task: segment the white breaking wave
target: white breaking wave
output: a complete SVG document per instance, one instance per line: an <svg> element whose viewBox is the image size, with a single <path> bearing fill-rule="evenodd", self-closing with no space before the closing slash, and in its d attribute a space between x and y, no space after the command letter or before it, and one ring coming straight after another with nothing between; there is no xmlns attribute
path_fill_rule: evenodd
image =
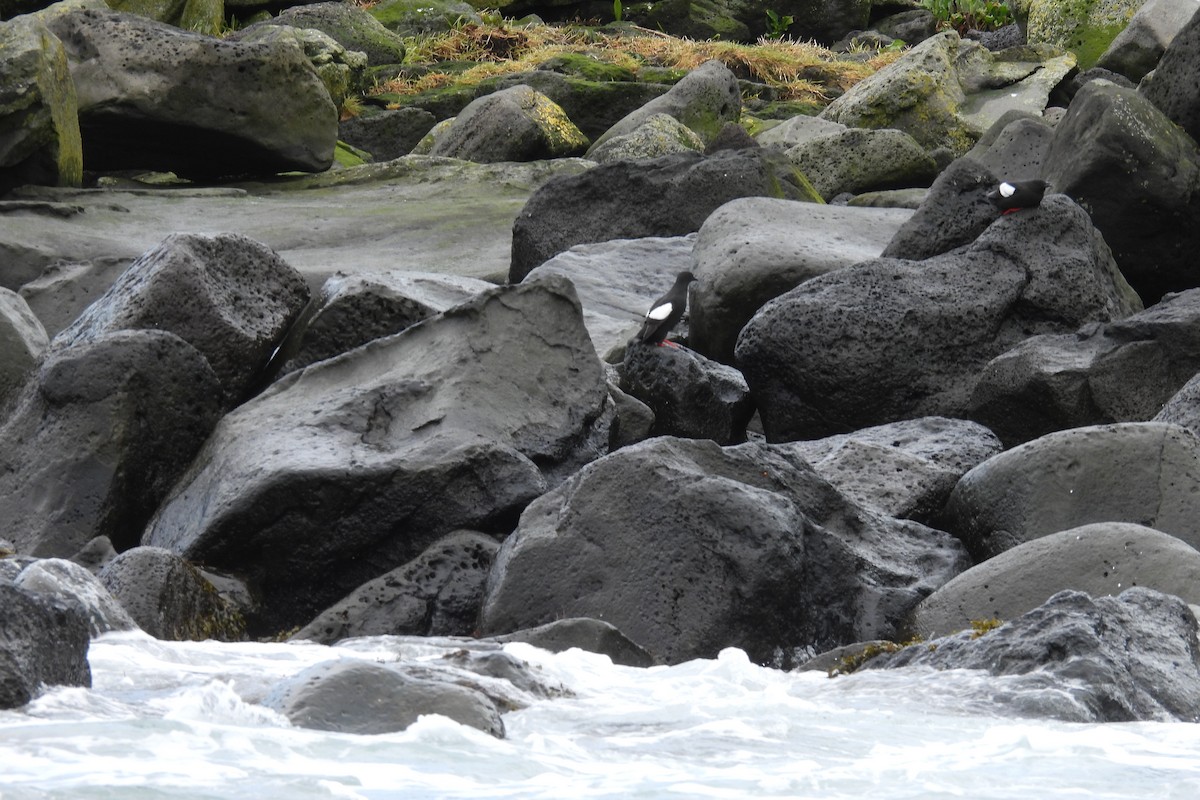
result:
<svg viewBox="0 0 1200 800"><path fill-rule="evenodd" d="M306 798L831 798L1194 798L1200 796L1200 726L1185 723L1077 724L1015 719L980 698L980 684L1002 693L1005 683L970 672L882 671L829 679L822 674L781 672L752 665L740 650L726 650L718 658L647 670L615 666L605 657L576 650L554 655L520 643L506 646L507 652L536 666L546 680L566 685L575 696L541 701L504 717L508 738L501 740L441 717L425 717L401 733L365 736L298 729L259 703L277 681L332 658L437 659L446 649L388 637L369 637L330 647L311 644L162 643L137 632L101 636L90 648L93 689L53 688L25 708L0 713L0 800L59 798L229 798L302 800Z"/></svg>

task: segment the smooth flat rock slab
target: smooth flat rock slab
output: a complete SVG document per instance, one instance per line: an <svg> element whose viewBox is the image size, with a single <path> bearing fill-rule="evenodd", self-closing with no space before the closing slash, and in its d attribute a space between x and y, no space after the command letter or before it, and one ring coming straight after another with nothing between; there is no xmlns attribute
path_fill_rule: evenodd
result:
<svg viewBox="0 0 1200 800"><path fill-rule="evenodd" d="M478 165L454 159L408 156L388 162L306 177L283 178L276 182L213 188L124 188L112 190L21 189L25 199L51 200L47 205L0 203L0 253L7 265L0 273L0 284L15 290L54 264L132 260L172 233L239 233L267 244L304 275L315 291L335 272L371 272L404 269L500 280L508 273L513 221L533 191L552 176L582 172L589 162L571 159L513 164Z"/></svg>

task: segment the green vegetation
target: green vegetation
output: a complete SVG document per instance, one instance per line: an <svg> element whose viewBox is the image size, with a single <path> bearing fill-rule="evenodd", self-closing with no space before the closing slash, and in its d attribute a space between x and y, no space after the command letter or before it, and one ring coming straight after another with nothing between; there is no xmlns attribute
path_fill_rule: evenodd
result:
<svg viewBox="0 0 1200 800"><path fill-rule="evenodd" d="M952 28L961 33L971 29L988 31L997 29L1011 23L1013 19L1010 9L1002 0L921 0L921 5L934 14L942 26Z"/></svg>
<svg viewBox="0 0 1200 800"><path fill-rule="evenodd" d="M767 9L765 13L767 20L767 30L766 37L773 39L781 39L786 35L788 30L794 21L793 15L780 15L773 10Z"/></svg>
<svg viewBox="0 0 1200 800"><path fill-rule="evenodd" d="M452 86L474 86L487 79L506 74L532 70L545 63L572 57L591 61L604 72L644 80L657 71L685 73L711 59L719 59L739 75L769 87L778 101L799 101L819 107L899 57L899 52L881 53L865 62L845 59L815 44L782 39L763 39L753 45L719 41L696 41L639 28L615 31L575 25L523 24L487 13L482 24L465 21L448 31L407 40L406 64L414 66L410 73L376 85L371 94L407 96ZM469 68L461 69L463 62L470 62Z"/></svg>
<svg viewBox="0 0 1200 800"><path fill-rule="evenodd" d="M970 624L972 632L972 639L976 639L997 628L1003 625L1003 621L997 618L982 620L971 620Z"/></svg>

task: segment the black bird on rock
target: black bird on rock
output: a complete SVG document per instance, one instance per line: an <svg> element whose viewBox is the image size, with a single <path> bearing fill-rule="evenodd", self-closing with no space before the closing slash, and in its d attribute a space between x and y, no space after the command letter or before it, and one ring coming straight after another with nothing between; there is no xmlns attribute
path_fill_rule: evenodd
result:
<svg viewBox="0 0 1200 800"><path fill-rule="evenodd" d="M1041 202L1047 188L1046 181L1038 179L1021 181L1003 181L994 189L985 196L1005 215L1022 209L1037 207Z"/></svg>
<svg viewBox="0 0 1200 800"><path fill-rule="evenodd" d="M689 286L697 279L689 270L679 273L672 288L655 302L647 313L641 329L637 335L637 340L645 344L663 345L672 343L664 341L672 328L680 321L686 308Z"/></svg>

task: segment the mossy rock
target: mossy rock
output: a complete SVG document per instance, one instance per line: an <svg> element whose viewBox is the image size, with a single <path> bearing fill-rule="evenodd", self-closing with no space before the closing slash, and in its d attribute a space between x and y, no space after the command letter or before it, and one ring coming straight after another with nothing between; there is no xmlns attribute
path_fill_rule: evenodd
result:
<svg viewBox="0 0 1200 800"><path fill-rule="evenodd" d="M386 102L390 108L420 108L430 112L439 120L444 120L455 116L459 113L476 98L476 87L467 85L449 85L410 95L383 93L374 96L376 100Z"/></svg>
<svg viewBox="0 0 1200 800"><path fill-rule="evenodd" d="M601 163L619 160L656 158L667 154L689 151L703 152L705 145L698 135L673 117L666 114L656 114L647 119L643 124L630 133L608 139L599 147L589 153L589 158Z"/></svg>
<svg viewBox="0 0 1200 800"><path fill-rule="evenodd" d="M608 63L584 54L576 53L562 53L554 56L538 65L538 70L546 70L595 82L616 82L635 81L637 76L631 69L616 64Z"/></svg>
<svg viewBox="0 0 1200 800"><path fill-rule="evenodd" d="M339 140L336 145L334 153L334 160L337 165L344 168L359 166L373 161L371 154L365 151Z"/></svg>
<svg viewBox="0 0 1200 800"><path fill-rule="evenodd" d="M670 31L672 35L700 40L716 39L737 42L753 41L754 35L748 26L738 18L738 13L744 4L731 0L664 0L631 9L627 13L628 18L647 28Z"/></svg>
<svg viewBox="0 0 1200 800"><path fill-rule="evenodd" d="M1030 43L1043 43L1055 45L1074 52L1078 59L1078 66L1082 70L1092 67L1143 4L1146 0L1032 0L1028 7L1027 38Z"/></svg>
<svg viewBox="0 0 1200 800"><path fill-rule="evenodd" d="M770 101L754 108L753 113L754 117L761 120L785 120L797 116L815 116L824 108L824 104L807 101Z"/></svg>
<svg viewBox="0 0 1200 800"><path fill-rule="evenodd" d="M384 0L368 9L369 13L386 28L403 36L412 36L445 32L464 22L483 23L479 13L468 3L457 0Z"/></svg>
<svg viewBox="0 0 1200 800"><path fill-rule="evenodd" d="M43 22L35 16L25 15L0 26L0 131L5 131L0 143L0 195L12 186L28 182L79 187L82 179L83 161L77 99L64 48Z"/></svg>
<svg viewBox="0 0 1200 800"><path fill-rule="evenodd" d="M310 5L288 8L270 21L258 24L290 25L297 28L314 28L333 38L347 50L365 53L370 65L403 63L407 48L402 37L386 28L368 12L356 6L338 2L325 2Z"/></svg>
<svg viewBox="0 0 1200 800"><path fill-rule="evenodd" d="M224 0L104 0L112 10L136 14L183 29L215 36L221 29L224 15Z"/></svg>
<svg viewBox="0 0 1200 800"><path fill-rule="evenodd" d="M595 81L551 71L539 69L486 79L478 85L477 96L522 84L530 86L548 97L562 107L572 121L591 140L597 139L623 117L665 93L668 89L662 85L628 81Z"/></svg>

